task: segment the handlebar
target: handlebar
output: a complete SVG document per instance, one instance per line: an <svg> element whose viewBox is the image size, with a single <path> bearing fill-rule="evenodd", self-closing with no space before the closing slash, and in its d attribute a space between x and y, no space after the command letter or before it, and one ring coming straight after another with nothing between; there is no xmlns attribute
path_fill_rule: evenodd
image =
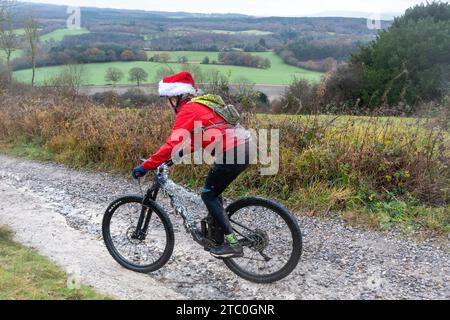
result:
<svg viewBox="0 0 450 320"><path fill-rule="evenodd" d="M174 164L173 160L170 160L164 163L164 165L168 167L172 167Z"/></svg>

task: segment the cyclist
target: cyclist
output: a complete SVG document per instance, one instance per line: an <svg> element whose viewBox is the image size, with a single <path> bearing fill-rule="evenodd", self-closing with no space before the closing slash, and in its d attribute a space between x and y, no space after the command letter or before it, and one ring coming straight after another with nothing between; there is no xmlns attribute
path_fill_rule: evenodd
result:
<svg viewBox="0 0 450 320"><path fill-rule="evenodd" d="M179 133L177 130L185 130L191 133L191 141L190 152L201 150L214 150L215 163L207 176L201 195L210 215L217 221L224 234L224 244L214 248L210 252L214 257L223 259L240 257L244 256L243 249L237 239L223 206L222 192L250 165L250 135L248 131L239 126L232 125L228 122L214 110L215 106L226 106L220 96L210 95L201 95L191 74L187 72L183 72L164 78L159 84L159 95L168 98L171 106L175 112L176 116L172 131L165 145L148 160L134 169L131 175L136 179L145 176L149 171L154 170L172 158L174 152L180 145ZM201 145L195 145L195 139L194 134L200 122L203 136L207 136L214 130L215 140L211 141L202 138ZM217 132L220 132L220 139L217 139Z"/></svg>

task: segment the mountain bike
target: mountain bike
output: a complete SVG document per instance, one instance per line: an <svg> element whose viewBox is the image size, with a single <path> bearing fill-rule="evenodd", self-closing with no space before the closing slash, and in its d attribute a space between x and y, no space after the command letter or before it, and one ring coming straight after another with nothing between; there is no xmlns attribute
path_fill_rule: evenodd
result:
<svg viewBox="0 0 450 320"><path fill-rule="evenodd" d="M183 218L185 228L195 241L207 251L214 247L224 243L224 233L211 215L200 221L200 228L198 227L193 214L181 201L178 186L169 177L169 168L174 165L173 161L168 161L157 169L152 185L143 196L131 195L115 200L107 209L103 218L102 231L104 241L109 252L118 263L127 269L141 273L150 273L161 269L169 260L173 252L175 240L174 229L168 214L157 202L159 191L169 197L171 205L176 213ZM229 205L225 210L241 245L244 247L244 257L224 259L224 263L232 272L246 280L257 283L273 283L286 277L298 266L302 253L302 234L296 218L284 207L275 201L256 197L251 197L238 200Z"/></svg>

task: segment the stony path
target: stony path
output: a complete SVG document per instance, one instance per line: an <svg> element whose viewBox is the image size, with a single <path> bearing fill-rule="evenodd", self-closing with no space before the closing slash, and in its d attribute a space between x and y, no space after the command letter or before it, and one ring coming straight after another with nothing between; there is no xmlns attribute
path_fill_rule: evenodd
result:
<svg viewBox="0 0 450 320"><path fill-rule="evenodd" d="M138 274L125 270L115 263L106 250L101 239L101 221L104 210L113 199L124 194L139 193L136 184L127 179L104 174L76 171L51 163L45 164L0 155L0 225L9 225L16 233L17 240L38 250L78 277L83 282L120 299L357 299L450 299L450 254L448 248L437 247L430 242L419 242L352 228L338 219L324 221L314 218L299 218L304 237L304 254L298 267L289 278L271 285L256 285L238 278L219 261L212 258L185 235L180 219L171 215L176 231L176 245L173 257L167 266L154 274L146 275ZM166 200L162 198L160 203L171 213Z"/></svg>

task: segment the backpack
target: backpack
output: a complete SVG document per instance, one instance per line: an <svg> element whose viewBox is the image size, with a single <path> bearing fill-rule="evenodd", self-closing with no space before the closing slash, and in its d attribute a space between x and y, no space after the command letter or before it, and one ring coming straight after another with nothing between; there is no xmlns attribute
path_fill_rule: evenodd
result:
<svg viewBox="0 0 450 320"><path fill-rule="evenodd" d="M241 118L241 116L234 105L229 104L227 105L220 96L216 95L204 95L191 99L191 102L199 103L209 108L214 112L220 116L225 120L227 124L234 126L238 125Z"/></svg>

